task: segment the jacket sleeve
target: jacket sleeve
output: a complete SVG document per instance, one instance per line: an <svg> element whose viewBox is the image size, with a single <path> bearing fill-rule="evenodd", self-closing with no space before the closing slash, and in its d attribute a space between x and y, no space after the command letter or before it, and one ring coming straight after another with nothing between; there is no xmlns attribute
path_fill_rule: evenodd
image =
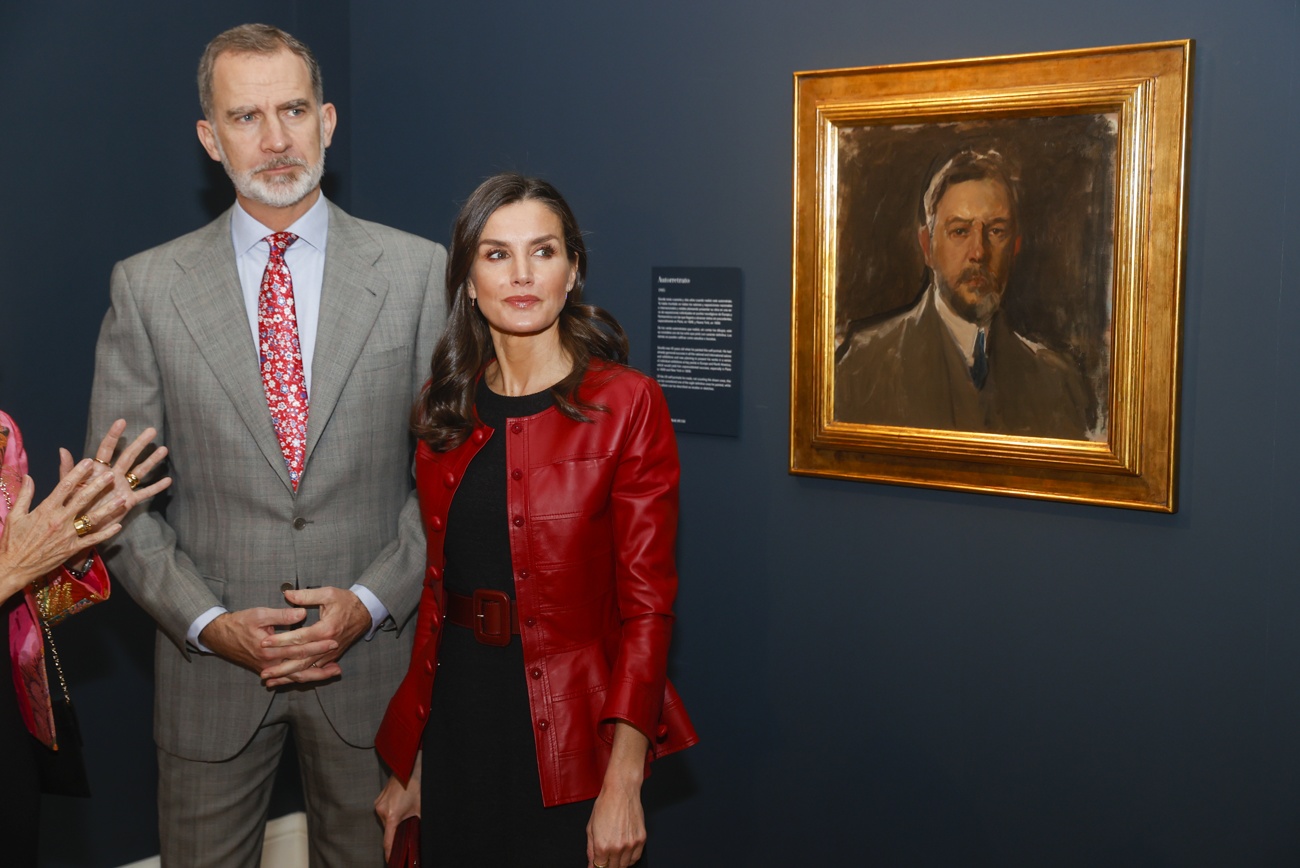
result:
<svg viewBox="0 0 1300 868"><path fill-rule="evenodd" d="M409 621L420 600L422 585L418 578L423 572L425 557L425 538L420 512L417 492L413 488L400 514L397 536L356 581L373 592L384 605L399 630ZM411 374L411 396L414 401L428 375L428 365L444 324L443 305L443 277L446 261L446 252L440 244L435 247L422 291L423 295L415 356L418 362Z"/></svg>
<svg viewBox="0 0 1300 868"><path fill-rule="evenodd" d="M164 409L162 379L145 322L142 318L126 267L120 262L114 269L111 284L112 305L102 325L97 347L86 450L92 451L115 419L124 417L134 431L153 426L165 444L168 434ZM119 580L176 645L187 655L186 634L193 621L203 612L221 603L202 579L191 559L177 547L176 535L155 501L137 508L124 519L121 533L103 548Z"/></svg>
<svg viewBox="0 0 1300 868"><path fill-rule="evenodd" d="M662 710L677 583L674 553L678 518L679 465L675 439L667 404L657 383L643 376L631 399L625 438L621 445L611 493L611 513L616 555L615 588L622 627L621 638L601 719L622 719L654 741Z"/></svg>

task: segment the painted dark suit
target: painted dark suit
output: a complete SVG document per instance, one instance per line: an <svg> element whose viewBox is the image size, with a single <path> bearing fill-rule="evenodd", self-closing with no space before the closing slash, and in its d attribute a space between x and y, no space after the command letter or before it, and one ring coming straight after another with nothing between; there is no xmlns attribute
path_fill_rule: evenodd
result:
<svg viewBox="0 0 1300 868"><path fill-rule="evenodd" d="M1091 396L1077 365L1063 355L1016 334L1000 312L990 322L987 339L988 373L982 388L977 388L965 359L940 316L931 289L910 309L856 333L836 365L834 419L845 422L1069 439L1088 439Z"/></svg>

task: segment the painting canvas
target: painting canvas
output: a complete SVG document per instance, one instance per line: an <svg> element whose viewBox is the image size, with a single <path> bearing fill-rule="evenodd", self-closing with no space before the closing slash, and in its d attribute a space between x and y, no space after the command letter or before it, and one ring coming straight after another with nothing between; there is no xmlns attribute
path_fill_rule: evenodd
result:
<svg viewBox="0 0 1300 868"><path fill-rule="evenodd" d="M802 73L795 75L795 222L790 469L796 473L1173 511L1186 146L1192 42L1180 42Z"/></svg>
<svg viewBox="0 0 1300 868"><path fill-rule="evenodd" d="M834 418L843 421L1105 441L1107 428L1110 305L1118 118L1111 113L926 124L847 126L840 129L835 313L836 379ZM970 221L967 214L945 209L949 225L931 227L924 200L936 177L953 168L993 173L1007 203L1002 225ZM944 316L961 318L959 280L983 282L984 317L972 315L986 362L983 377L974 377ZM925 262L925 249L948 244L948 237L959 243L951 282ZM948 185L937 206L949 204L968 186L981 186L979 178ZM950 378L949 356L958 362Z"/></svg>

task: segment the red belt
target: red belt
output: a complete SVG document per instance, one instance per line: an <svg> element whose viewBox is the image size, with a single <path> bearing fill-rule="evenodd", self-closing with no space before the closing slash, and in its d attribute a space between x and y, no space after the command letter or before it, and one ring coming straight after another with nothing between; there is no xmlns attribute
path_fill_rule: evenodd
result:
<svg viewBox="0 0 1300 868"><path fill-rule="evenodd" d="M473 630L476 638L480 643L501 647L509 645L511 635L520 633L517 605L505 592L478 588L470 597L448 591L446 595L446 606L445 619L453 624Z"/></svg>

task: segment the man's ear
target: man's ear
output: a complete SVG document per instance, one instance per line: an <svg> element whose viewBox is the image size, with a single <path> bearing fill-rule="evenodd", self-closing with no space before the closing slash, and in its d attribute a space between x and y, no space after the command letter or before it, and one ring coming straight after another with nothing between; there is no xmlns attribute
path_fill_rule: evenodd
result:
<svg viewBox="0 0 1300 868"><path fill-rule="evenodd" d="M196 131L199 139L205 150L212 160L220 162L221 158L216 141L216 134L211 125L206 119L201 119L196 124Z"/></svg>
<svg viewBox="0 0 1300 868"><path fill-rule="evenodd" d="M332 136L337 124L337 115L335 106L331 103L324 103L321 107L322 129L322 148L328 148L332 142Z"/></svg>
<svg viewBox="0 0 1300 868"><path fill-rule="evenodd" d="M931 266L930 257L930 249L931 235L926 225L922 224L918 229L918 239L923 255L924 260L927 266Z"/></svg>
<svg viewBox="0 0 1300 868"><path fill-rule="evenodd" d="M1014 243L1013 252L1013 258L1017 257L1020 253L1022 244L1023 236L1017 235Z"/></svg>

